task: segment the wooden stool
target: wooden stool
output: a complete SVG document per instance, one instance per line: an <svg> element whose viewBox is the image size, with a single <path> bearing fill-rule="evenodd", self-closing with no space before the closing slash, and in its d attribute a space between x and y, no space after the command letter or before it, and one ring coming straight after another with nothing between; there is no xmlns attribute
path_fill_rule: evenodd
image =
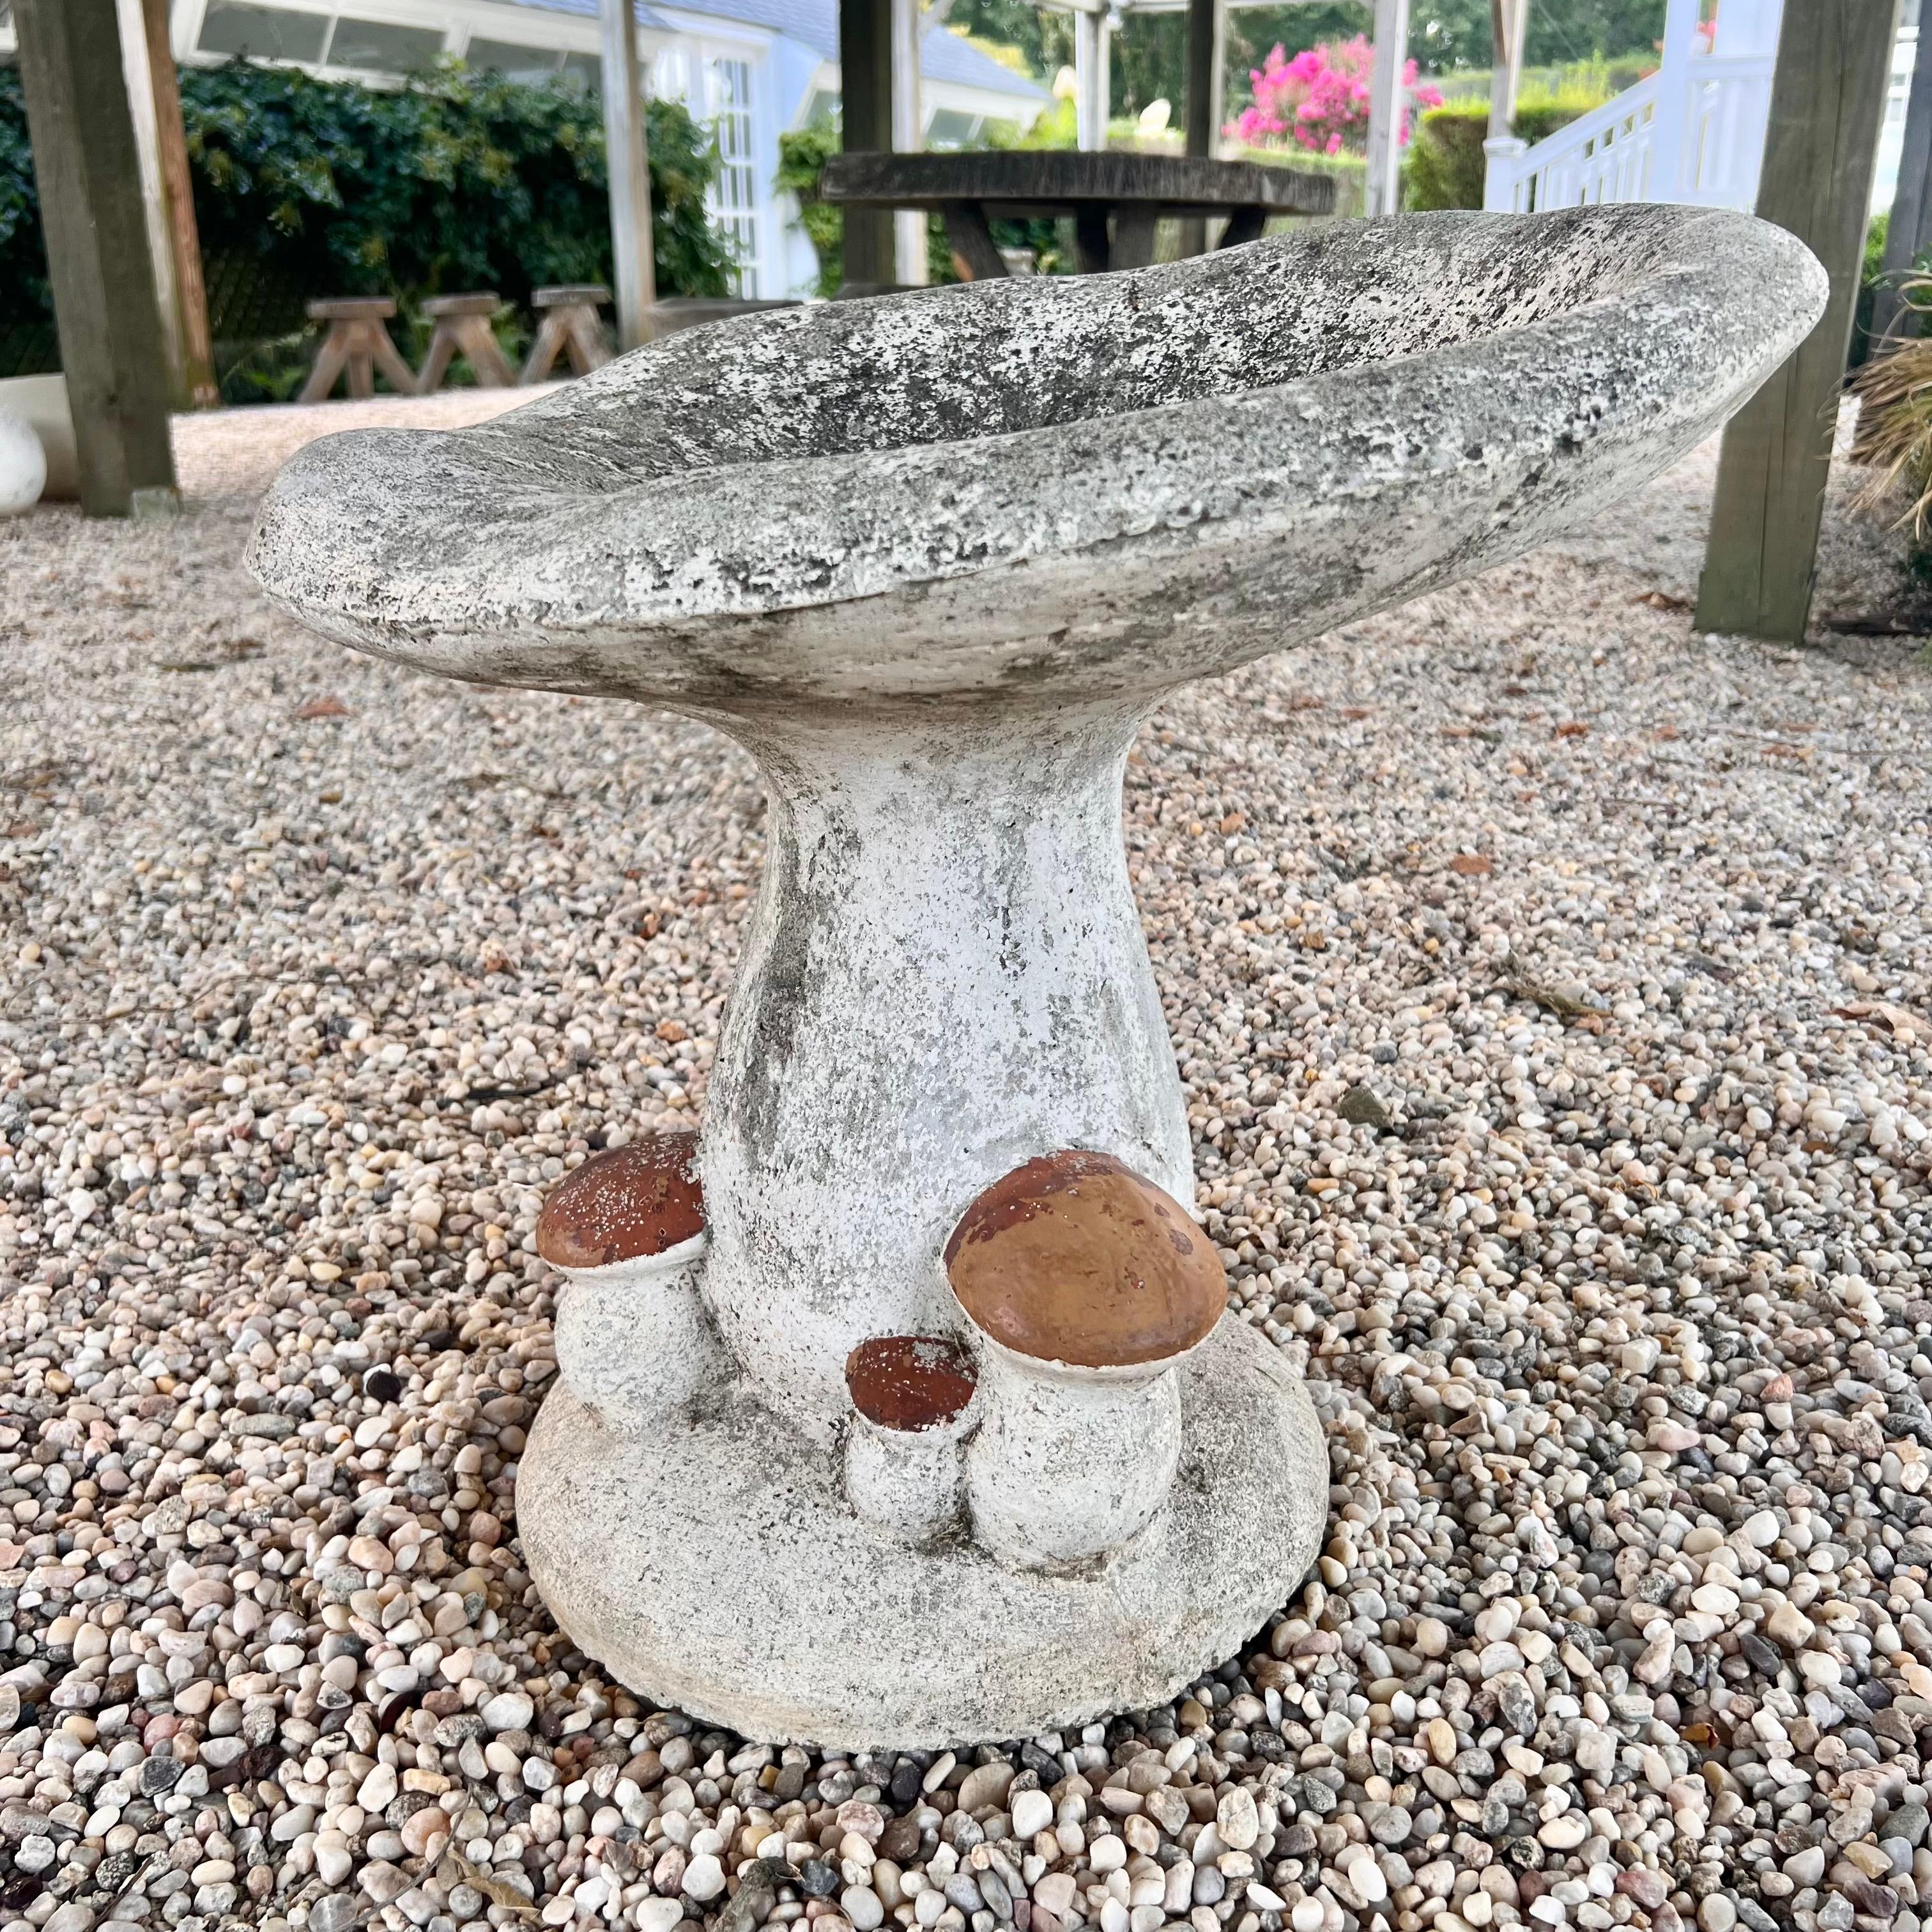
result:
<svg viewBox="0 0 1932 1932"><path fill-rule="evenodd" d="M452 362L459 353L467 358L478 387L514 386L516 376L490 328L489 319L500 305L500 297L493 291L434 297L422 303L422 314L434 320L435 326L425 362L416 380L416 393L426 395L438 389Z"/></svg>
<svg viewBox="0 0 1932 1932"><path fill-rule="evenodd" d="M297 400L304 404L326 400L346 370L347 394L354 400L368 398L374 394L374 374L378 368L400 394L415 393L416 377L392 340L385 324L395 314L396 304L390 298L373 297L322 299L308 302L306 313L312 320L328 323L328 329L310 375Z"/></svg>
<svg viewBox="0 0 1932 1932"><path fill-rule="evenodd" d="M532 308L543 312L538 332L518 379L526 386L547 379L560 352L566 354L574 374L582 376L610 361L610 352L597 309L612 299L608 289L599 285L567 285L535 289L531 297Z"/></svg>

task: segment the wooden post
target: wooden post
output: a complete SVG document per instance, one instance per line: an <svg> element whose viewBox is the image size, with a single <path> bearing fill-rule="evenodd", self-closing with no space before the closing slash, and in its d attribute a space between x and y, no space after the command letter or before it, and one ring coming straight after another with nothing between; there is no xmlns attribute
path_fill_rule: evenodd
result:
<svg viewBox="0 0 1932 1932"><path fill-rule="evenodd" d="M844 152L890 152L892 147L892 76L893 0L839 0L839 20L842 145ZM894 224L891 209L849 208L844 213L844 287L856 295L895 286L897 281Z"/></svg>
<svg viewBox="0 0 1932 1932"><path fill-rule="evenodd" d="M115 0L15 0L14 15L64 374L75 430L81 507L90 516L165 513L177 500L170 439L167 373Z"/></svg>
<svg viewBox="0 0 1932 1932"><path fill-rule="evenodd" d="M1932 9L1922 16L1906 115L1898 178L1882 261L1882 277L1876 291L1871 328L1875 349L1898 326L1904 307L1899 286L1918 256L1932 246Z"/></svg>
<svg viewBox="0 0 1932 1932"><path fill-rule="evenodd" d="M1106 150L1109 106L1110 23L1106 12L1096 8L1076 12L1075 17L1076 142L1082 151L1099 152Z"/></svg>
<svg viewBox="0 0 1932 1932"><path fill-rule="evenodd" d="M1216 154L1224 112L1226 50L1226 0L1189 0L1184 74L1185 154L1210 159ZM1204 252L1208 244L1207 226L1204 218L1189 217L1180 220L1180 254L1187 257Z"/></svg>
<svg viewBox="0 0 1932 1932"><path fill-rule="evenodd" d="M1837 0L1831 7L1787 4L1784 11L1756 214L1792 232L1816 254L1830 275L1831 296L1823 317L1798 349L1731 422L1724 434L1708 543L1695 616L1697 628L1793 643L1804 640L1814 581L1816 550L1847 344L1858 282L1875 160L1896 31L1898 0Z"/></svg>
<svg viewBox="0 0 1932 1932"><path fill-rule="evenodd" d="M1678 200L1684 173L1684 136L1689 112L1690 63L1700 19L1700 0L1666 0L1646 190L1646 198L1665 202Z"/></svg>
<svg viewBox="0 0 1932 1932"><path fill-rule="evenodd" d="M921 79L922 40L920 0L892 0L891 57L892 99L891 148L896 152L919 153L925 146ZM926 212L922 209L894 211L894 254L896 280L904 286L923 286L928 280Z"/></svg>
<svg viewBox="0 0 1932 1932"><path fill-rule="evenodd" d="M613 244L614 290L621 349L627 352L651 338L651 312L656 301L654 254L643 80L632 0L603 0L601 8L602 96Z"/></svg>
<svg viewBox="0 0 1932 1932"><path fill-rule="evenodd" d="M1408 0L1376 0L1374 38L1364 212L1370 218L1396 213L1400 204L1401 124L1406 102L1402 76L1407 62Z"/></svg>
<svg viewBox="0 0 1932 1932"><path fill-rule="evenodd" d="M1492 140L1510 136L1520 87L1529 0L1490 0L1492 35L1492 68L1488 136Z"/></svg>
<svg viewBox="0 0 1932 1932"><path fill-rule="evenodd" d="M176 62L171 40L170 0L140 0L141 26L153 111L161 217L178 357L177 400L183 407L196 409L218 406L220 399L214 373L210 325Z"/></svg>

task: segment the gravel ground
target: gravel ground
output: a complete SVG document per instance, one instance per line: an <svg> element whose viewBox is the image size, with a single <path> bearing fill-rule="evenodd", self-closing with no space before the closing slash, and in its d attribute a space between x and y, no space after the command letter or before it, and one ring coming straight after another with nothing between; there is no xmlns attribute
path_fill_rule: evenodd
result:
<svg viewBox="0 0 1932 1932"><path fill-rule="evenodd" d="M1018 1931L1466 1932L1498 1927L1918 1932L1932 1917L1924 1750L1932 1750L1932 946L1928 946L1932 673L1895 644L1799 652L1691 637L1660 560L1687 556L1709 484L1707 452L1586 538L1173 701L1145 732L1129 771L1126 832L1196 1131L1201 1198L1244 1310L1309 1376L1331 1430L1336 1532L1314 1578L1250 1648L1170 1707L997 1750L847 1760L722 1736L628 1696L556 1634L520 1568L513 1508L517 1457L553 1366L554 1279L532 1250L543 1188L610 1133L696 1117L760 848L761 794L747 760L699 727L591 701L458 688L350 657L270 617L236 567L253 494L302 434L356 420L454 418L500 400L472 396L184 423L190 514L171 526L89 526L56 510L0 526L0 1929L606 1924Z"/></svg>

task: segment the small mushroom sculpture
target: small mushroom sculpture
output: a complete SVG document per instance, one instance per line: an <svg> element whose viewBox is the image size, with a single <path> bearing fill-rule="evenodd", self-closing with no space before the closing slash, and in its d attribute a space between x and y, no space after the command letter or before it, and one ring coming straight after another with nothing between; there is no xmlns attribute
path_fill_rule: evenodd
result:
<svg viewBox="0 0 1932 1932"><path fill-rule="evenodd" d="M694 1134L659 1132L592 1157L570 1174L546 1198L537 1227L538 1253L568 1277L555 1327L560 1374L567 1386L620 1428L650 1422L686 1404L708 1378L717 1360L718 1347L701 1303L699 1286L707 1238Z"/></svg>
<svg viewBox="0 0 1932 1932"><path fill-rule="evenodd" d="M845 1481L848 1498L862 1516L909 1542L927 1541L956 1522L959 1512L959 1442L975 1420L976 1378L971 1364L956 1344L936 1337L898 1336L870 1339L850 1352L845 1373L855 1414L846 1440Z"/></svg>
<svg viewBox="0 0 1932 1932"><path fill-rule="evenodd" d="M1178 1201L1110 1154L1071 1149L1030 1160L982 1192L956 1226L944 1250L952 1291L981 1336L985 1413L966 1457L968 1500L978 1540L1004 1558L1030 1569L1078 1564L1118 1550L1149 1522L1168 1495L1179 1457L1182 1417L1175 1365L1207 1338L1227 1305L1226 1274L1213 1247Z"/></svg>

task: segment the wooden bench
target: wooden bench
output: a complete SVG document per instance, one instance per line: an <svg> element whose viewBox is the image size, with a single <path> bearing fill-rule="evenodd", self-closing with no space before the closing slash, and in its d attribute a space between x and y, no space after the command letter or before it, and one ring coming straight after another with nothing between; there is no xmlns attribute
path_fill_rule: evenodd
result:
<svg viewBox="0 0 1932 1932"><path fill-rule="evenodd" d="M913 154L868 151L838 154L827 159L820 180L820 197L832 206L922 208L944 214L956 271L964 280L1004 277L1011 272L988 230L990 220L1073 218L1078 262L1083 273L1144 266L1154 260L1156 224L1164 217L1226 217L1222 248L1258 239L1268 219L1281 215L1324 216L1334 212L1334 178L1292 168L1195 158L1060 150Z"/></svg>
<svg viewBox="0 0 1932 1932"><path fill-rule="evenodd" d="M597 310L611 300L610 291L601 285L564 285L534 289L531 306L542 315L538 334L518 379L526 386L547 380L560 352L566 356L573 373L582 376L611 360L610 348Z"/></svg>
<svg viewBox="0 0 1932 1932"><path fill-rule="evenodd" d="M514 386L518 378L490 328L490 319L501 304L500 297L492 291L434 297L422 303L422 313L435 323L424 364L416 379L416 393L426 395L439 388L452 362L460 355L466 358L478 387Z"/></svg>
<svg viewBox="0 0 1932 1932"><path fill-rule="evenodd" d="M396 303L387 297L321 298L307 304L307 314L312 320L328 323L328 331L308 378L297 399L302 404L318 403L329 396L338 379L346 376L347 394L352 399L367 399L374 394L374 376L378 368L399 394L415 394L417 380L388 334L386 322L395 315Z"/></svg>

